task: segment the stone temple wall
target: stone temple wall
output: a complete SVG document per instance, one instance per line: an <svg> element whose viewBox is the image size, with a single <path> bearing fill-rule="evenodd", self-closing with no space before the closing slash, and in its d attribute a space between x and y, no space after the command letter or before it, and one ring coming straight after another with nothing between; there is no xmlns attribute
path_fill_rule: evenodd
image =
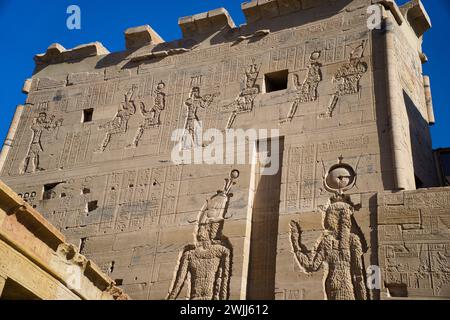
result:
<svg viewBox="0 0 450 320"><path fill-rule="evenodd" d="M419 182L424 187L436 186L428 124L433 122L429 83L422 76L421 37L429 21L419 1L400 8L392 1L375 1L383 16L381 29L370 30L367 26L369 0L306 1L302 0L253 1L241 5L248 23L237 28L225 9L220 9L179 19L184 38L166 43L149 25L125 31L126 51L111 53L99 42L87 44L68 50L57 44L50 46L45 54L37 55L34 76L25 82L26 104L18 107L1 159L1 178L67 236L70 242L79 244L80 252L93 260L134 299L188 298L193 299L378 299L381 291L365 289L366 267L378 264L377 194L389 190L413 190ZM279 148L270 155L281 169L271 175L262 174L265 165L248 159L264 152L259 148L265 137L249 137L227 152L235 157L244 155L248 160L242 163L214 164L174 164L172 155L193 150L202 153L212 153L207 136L202 142L198 127L201 122L203 130L252 129L277 130Z"/></svg>
<svg viewBox="0 0 450 320"><path fill-rule="evenodd" d="M78 253L78 247L67 243L64 235L48 222L34 209L2 182L0 180L0 300L128 300L129 298L122 290L115 286L114 281L101 271L95 263Z"/></svg>

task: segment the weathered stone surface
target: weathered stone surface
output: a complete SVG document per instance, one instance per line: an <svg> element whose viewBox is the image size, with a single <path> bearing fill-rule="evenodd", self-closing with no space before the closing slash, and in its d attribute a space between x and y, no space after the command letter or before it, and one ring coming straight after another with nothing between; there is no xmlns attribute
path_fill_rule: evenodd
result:
<svg viewBox="0 0 450 320"><path fill-rule="evenodd" d="M226 9L222 8L218 8L207 12L197 14L192 16L188 16L180 18L178 23L182 31L184 38L188 38L200 34L210 34L218 31L224 28L230 29L236 27L232 19Z"/></svg>
<svg viewBox="0 0 450 320"><path fill-rule="evenodd" d="M420 37L428 30L432 27L431 20L422 3L421 0L412 0L403 5L400 9L408 21L411 26L418 37Z"/></svg>
<svg viewBox="0 0 450 320"><path fill-rule="evenodd" d="M91 261L79 254L79 248L65 242L65 237L54 227L50 224L34 209L4 184L0 180L0 296L4 299L34 299L57 300L116 300L129 298L120 289L116 287L114 281L101 272L97 266ZM19 293L16 288L22 288Z"/></svg>
<svg viewBox="0 0 450 320"><path fill-rule="evenodd" d="M159 44L165 41L148 25L138 27L130 28L125 31L125 35L126 47L128 50L137 49L144 46L152 44Z"/></svg>
<svg viewBox="0 0 450 320"><path fill-rule="evenodd" d="M418 0L399 8L394 1L350 0L255 0L241 4L248 23L237 28L224 8L179 19L184 38L166 43L148 26L128 29L125 33L127 51L110 54L98 42L68 50L53 44L45 54L36 56L36 71L24 90L29 93L25 105L19 108L0 158L1 178L27 202L41 212L66 237L82 247L81 253L99 264L99 268L136 299L361 299L379 299L395 293L434 274L445 275L447 190L412 191L418 188L439 186L428 125L433 123L430 83L423 75L422 35L430 21ZM221 144L232 157L247 157L242 163L206 164L175 163L172 156L178 152L202 151L213 157L209 142L200 135L210 129L223 134L229 128L248 132L231 147L225 141ZM260 147L265 139L249 129L277 130L281 147L270 155L279 162L279 171L263 176L264 163L249 160L255 147L257 156L267 156ZM424 237L424 246L441 264L438 271L430 261L414 279L406 281L402 265L415 270ZM367 6L377 3L390 30L367 30ZM387 285L380 290L362 286L369 275L367 267L381 265ZM411 292L412 297L449 297L444 283ZM433 241L444 251L440 257ZM229 175L239 170L239 179ZM229 179L223 189L223 178Z"/></svg>
<svg viewBox="0 0 450 320"><path fill-rule="evenodd" d="M34 59L37 65L46 64L57 63L61 63L67 61L82 59L93 56L96 56L108 54L109 52L100 42L88 43L90 44L81 45L69 50L67 50L59 44L52 44L47 50L45 54L40 54L36 55Z"/></svg>

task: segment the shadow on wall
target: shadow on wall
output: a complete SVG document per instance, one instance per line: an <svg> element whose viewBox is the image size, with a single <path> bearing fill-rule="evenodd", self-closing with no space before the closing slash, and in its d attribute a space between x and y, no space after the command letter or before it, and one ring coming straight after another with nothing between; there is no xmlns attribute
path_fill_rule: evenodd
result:
<svg viewBox="0 0 450 320"><path fill-rule="evenodd" d="M411 148L416 185L417 189L421 188L438 187L439 185L433 154L432 145L428 122L419 111L417 107L407 93L403 90L403 96L409 122L409 129Z"/></svg>
<svg viewBox="0 0 450 320"><path fill-rule="evenodd" d="M391 134L391 128L389 117L387 104L388 104L386 76L387 70L386 49L385 36L386 30L372 30L373 74L375 86L376 106L376 113L378 132L381 173L384 190L395 190L395 186L393 166ZM414 103L404 90L403 93L403 98L409 122L409 130L416 184L417 188L435 187L439 185L434 161L428 121L421 114Z"/></svg>
<svg viewBox="0 0 450 320"><path fill-rule="evenodd" d="M250 252L248 277L247 288L247 300L275 300L275 285L278 231L281 188L282 167L280 166L277 175L260 175L260 168L258 164L255 171L256 190L255 190L251 220L251 229ZM279 163L283 164L284 140L280 138Z"/></svg>
<svg viewBox="0 0 450 320"><path fill-rule="evenodd" d="M375 94L376 99L375 103L379 145L381 176L384 190L393 190L396 188L395 184L393 166L393 162L391 142L390 126L387 103L388 103L386 76L387 69L386 71L387 60L385 54L386 50L385 35L386 31L382 29L380 30L374 29L372 32L372 50L373 54L372 58L373 62L373 78Z"/></svg>

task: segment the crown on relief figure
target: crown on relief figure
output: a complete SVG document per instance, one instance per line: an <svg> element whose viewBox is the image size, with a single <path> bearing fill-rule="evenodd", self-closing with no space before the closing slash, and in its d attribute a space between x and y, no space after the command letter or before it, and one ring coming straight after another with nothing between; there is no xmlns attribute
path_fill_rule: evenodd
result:
<svg viewBox="0 0 450 320"><path fill-rule="evenodd" d="M233 170L230 174L230 177L225 179L223 190L218 191L218 193L222 193L229 196L232 186L236 184L236 180L239 178L240 174L241 173L237 170Z"/></svg>
<svg viewBox="0 0 450 320"><path fill-rule="evenodd" d="M250 66L247 67L245 72L246 74L246 80L249 81L250 81L254 84L255 83L259 73L259 69L258 65L253 62Z"/></svg>

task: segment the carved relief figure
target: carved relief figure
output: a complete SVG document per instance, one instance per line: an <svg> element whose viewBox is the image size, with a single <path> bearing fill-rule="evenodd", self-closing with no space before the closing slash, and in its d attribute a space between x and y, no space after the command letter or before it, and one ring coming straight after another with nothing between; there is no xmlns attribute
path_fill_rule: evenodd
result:
<svg viewBox="0 0 450 320"><path fill-rule="evenodd" d="M323 234L316 248L310 252L303 246L301 240L302 230L300 226L297 222L291 222L291 241L295 256L300 266L307 272L316 272L326 263L328 267L328 272L325 283L325 288L328 300L365 300L367 296L365 287L362 243L359 236L351 232L352 226L352 219L353 209L352 205L343 200L335 199L325 211L324 226L326 230Z"/></svg>
<svg viewBox="0 0 450 320"><path fill-rule="evenodd" d="M227 300L229 297L229 285L231 273L232 261L232 249L228 240L222 233L225 217L227 213L229 201L232 196L230 192L232 187L239 176L239 171L233 170L229 179L225 179L225 185L223 189L206 201L199 214L197 229L195 235L195 244L187 245L181 255L174 281L169 292L168 299L177 299L184 285L188 282L189 293L188 294L188 299L193 300Z"/></svg>
<svg viewBox="0 0 450 320"><path fill-rule="evenodd" d="M150 110L146 110L145 102L140 100L139 104L141 113L144 118L145 118L143 123L139 127L132 143L130 146L133 147L137 147L146 129L158 127L161 125L160 118L161 112L165 109L166 101L166 94L164 91L165 87L165 83L161 81L157 86L154 95L154 101L153 105Z"/></svg>
<svg viewBox="0 0 450 320"><path fill-rule="evenodd" d="M103 152L109 144L111 140L112 136L120 134L126 133L128 129L128 122L131 116L136 113L136 107L135 94L138 86L133 86L124 96L124 102L122 102L119 110L115 116L114 119L100 126L99 129L106 129L106 134L102 142L97 151L98 152Z"/></svg>
<svg viewBox="0 0 450 320"><path fill-rule="evenodd" d="M62 119L55 121L55 117L53 116L48 117L45 112L41 112L33 121L32 126L31 124L32 138L31 143L28 150L27 155L24 160L23 166L22 173L33 173L37 171L41 171L45 169L40 167L40 153L44 151L41 142L41 138L44 131L52 131L61 125L63 121Z"/></svg>
<svg viewBox="0 0 450 320"><path fill-rule="evenodd" d="M303 82L301 83L298 75L296 73L294 76L294 82L297 92L297 97L291 107L288 114L287 118L290 122L293 119L300 104L305 103L316 101L318 97L317 89L319 84L322 80L321 64L318 60L321 54L320 51L316 51L311 54L309 63L308 63L306 76Z"/></svg>
<svg viewBox="0 0 450 320"><path fill-rule="evenodd" d="M211 105L215 97L219 94L209 94L201 97L200 90L199 86L194 86L191 90L188 99L183 103L186 107L187 111L184 129L186 129L182 137L182 144L183 148L188 149L198 146L200 146L198 141L200 140L198 137L199 132L198 131L201 127L199 118L197 113L199 108L205 109Z"/></svg>
<svg viewBox="0 0 450 320"><path fill-rule="evenodd" d="M332 118L333 112L337 105L339 97L358 93L360 89L360 81L363 75L369 69L365 62L361 61L363 57L366 45L366 40L363 40L361 44L352 51L350 55L350 61L337 70L333 78L333 82L336 83L336 90L331 99L326 113L321 114L318 118Z"/></svg>
<svg viewBox="0 0 450 320"><path fill-rule="evenodd" d="M356 180L356 175L351 167L341 163L332 167L324 179L324 183L327 190L333 190L337 192L323 209L324 217L323 223L325 230L314 249L310 251L302 244L302 228L298 222L292 221L290 225L290 237L291 243L297 263L308 273L319 271L323 265L327 264L327 272L325 282L325 289L328 300L367 300L363 258L364 254L362 240L355 230L359 230L353 218L354 206L348 197L343 194L343 190L351 188Z"/></svg>
<svg viewBox="0 0 450 320"><path fill-rule="evenodd" d="M359 92L359 83L362 76L367 70L368 68L366 63L361 61L365 49L366 43L364 40L361 45L360 45L352 51L350 55L350 59L349 63L345 64L338 70L334 76L334 80L337 84L337 94L340 96L346 95L355 94Z"/></svg>
<svg viewBox="0 0 450 320"><path fill-rule="evenodd" d="M256 83L259 73L259 67L255 64L251 64L245 71L244 85L244 89L240 92L238 96L229 107L234 108L234 109L227 123L226 129L230 129L233 125L235 120L238 114L247 113L252 111L254 106L254 101L256 97L260 92L260 88Z"/></svg>

